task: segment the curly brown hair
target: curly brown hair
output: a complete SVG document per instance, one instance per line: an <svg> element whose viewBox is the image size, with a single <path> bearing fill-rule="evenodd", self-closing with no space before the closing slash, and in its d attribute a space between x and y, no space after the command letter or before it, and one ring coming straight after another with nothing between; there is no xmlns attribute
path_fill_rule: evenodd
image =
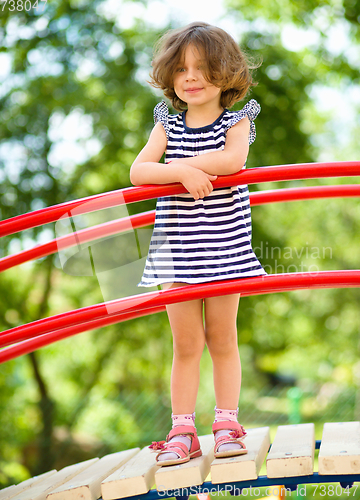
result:
<svg viewBox="0 0 360 500"><path fill-rule="evenodd" d="M187 104L176 96L173 83L175 71L183 59L185 50L189 45L193 45L204 55L205 61L204 77L211 83L221 89L220 105L224 108L229 108L244 98L250 88L256 85L252 77L251 70L259 66L251 64L249 58L239 47L231 36L222 29L203 22L194 22L182 28L168 31L159 41L156 45L150 76L150 85L162 89L165 96L170 99L174 109L183 110L187 108Z"/></svg>

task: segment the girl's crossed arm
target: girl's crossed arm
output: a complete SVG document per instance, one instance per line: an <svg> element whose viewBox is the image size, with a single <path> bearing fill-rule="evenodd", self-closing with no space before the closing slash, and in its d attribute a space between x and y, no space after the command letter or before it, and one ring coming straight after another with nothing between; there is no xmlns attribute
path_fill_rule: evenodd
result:
<svg viewBox="0 0 360 500"><path fill-rule="evenodd" d="M174 166L180 164L186 163L209 174L220 175L225 175L234 174L243 169L249 152L249 141L250 123L249 119L245 117L227 131L225 146L223 150L211 152L188 158L174 160Z"/></svg>
<svg viewBox="0 0 360 500"><path fill-rule="evenodd" d="M207 173L201 169L190 165L188 161L176 160L172 162L171 167L169 164L159 163L162 156L166 149L167 141L166 135L163 127L161 123L157 123L151 133L148 141L133 163L130 170L130 179L133 185L154 184L165 184L177 182L182 183L187 191L196 199L202 198L208 195L212 192L213 188L211 181L216 180L217 176Z"/></svg>
<svg viewBox="0 0 360 500"><path fill-rule="evenodd" d="M173 160L170 168L168 164L159 163L162 156L166 149L167 141L164 129L161 123L157 123L151 132L148 142L133 163L130 172L130 179L133 185L154 184L165 184L178 182L182 183L188 192L196 199L202 198L210 194L214 188L210 182L216 180L217 175L227 175L236 173L243 168L249 151L249 145L248 141L250 126L249 120L245 118L228 130L224 150L207 153L192 157Z"/></svg>

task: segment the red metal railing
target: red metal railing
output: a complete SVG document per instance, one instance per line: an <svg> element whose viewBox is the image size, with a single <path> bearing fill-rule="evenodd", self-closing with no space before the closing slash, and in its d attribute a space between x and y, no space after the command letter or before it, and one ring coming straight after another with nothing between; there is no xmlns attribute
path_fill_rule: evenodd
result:
<svg viewBox="0 0 360 500"><path fill-rule="evenodd" d="M178 194L184 192L183 186L179 184L132 187L68 202L11 218L0 223L0 237L10 235L34 227L57 221L63 216L76 209L77 215L124 204L156 198L162 196ZM243 170L236 174L227 176L220 176L213 184L215 188L227 187L232 185L251 184L275 181L283 181L307 179L355 176L360 175L360 162L334 162L330 163L317 163L253 168Z"/></svg>
<svg viewBox="0 0 360 500"><path fill-rule="evenodd" d="M129 230L130 227L134 229L144 227L153 224L155 219L155 211L150 211L125 218L116 220L89 228L77 231L75 238L75 233L71 233L65 236L57 238L51 241L0 259L0 272L1 272L29 261L45 257L57 252L60 248L63 250L79 244L84 244L100 238L107 237ZM360 184L354 184L352 185L342 185L309 187L282 189L250 193L250 206L257 206L268 203L298 201L308 199L312 199L338 197L360 197Z"/></svg>
<svg viewBox="0 0 360 500"><path fill-rule="evenodd" d="M327 271L312 273L293 273L208 283L201 285L185 286L179 289L146 293L67 312L10 329L0 334L0 347L6 347L0 351L0 363L78 333L164 310L166 304L226 294L239 293L244 296L291 291L307 288L360 287L360 269L352 271ZM136 201L184 192L182 185L166 185L164 186L146 186L131 188L77 200L19 216L0 222L0 235L5 236L26 229L55 221L74 210L77 215ZM360 162L338 162L332 163L294 165L258 168L245 170L235 175L219 177L213 185L218 188L232 185L324 177L339 177L360 175ZM360 196L360 185L340 185L285 189L251 193L251 206L267 203L340 196ZM154 219L154 212L148 212L90 228L76 233L77 237L81 234L81 243L118 233L131 227L142 227L152 223ZM57 252L59 240L63 248L74 245L74 234L70 234L59 239L20 253L0 259L0 271L27 261Z"/></svg>
<svg viewBox="0 0 360 500"><path fill-rule="evenodd" d="M43 319L8 330L0 334L0 348L18 342L22 343L18 346L0 351L0 363L17 356L23 347L27 350L30 346L45 345L81 332L162 311L166 305L196 299L236 293L240 293L242 297L307 289L332 288L351 288L360 286L360 270L349 270L345 271L327 271L312 273L290 273L209 283L153 292L120 299L105 303L90 306ZM109 305L114 312L109 312Z"/></svg>
<svg viewBox="0 0 360 500"><path fill-rule="evenodd" d="M87 331L100 328L139 317L144 316L144 310L110 316L83 324L72 326L54 331L25 340L19 343L0 350L0 364L33 351L69 337ZM158 313L165 310L165 306L160 306L147 311L146 315Z"/></svg>

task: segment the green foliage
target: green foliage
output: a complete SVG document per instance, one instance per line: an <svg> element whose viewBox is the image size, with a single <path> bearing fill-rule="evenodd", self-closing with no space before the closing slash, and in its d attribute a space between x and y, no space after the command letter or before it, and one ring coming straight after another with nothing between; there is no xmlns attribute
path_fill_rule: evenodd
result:
<svg viewBox="0 0 360 500"><path fill-rule="evenodd" d="M127 30L105 12L101 1L51 0L43 13L5 12L0 19L1 50L11 57L11 71L0 89L0 207L2 219L61 202L129 186L129 167L151 131L153 106L159 99L146 84L153 44L159 33L142 22ZM164 313L81 334L0 366L0 485L7 485L46 470L165 437L170 421L169 382L172 353L170 326ZM245 422L262 424L272 414L273 421L286 421L285 396L267 398L276 384L297 384L310 395L303 410L306 418L318 418L333 410L334 395L346 388L353 391L343 406L354 416L359 382L358 373L358 290L301 291L241 299L238 322L243 371L242 413ZM345 53L335 56L326 47L326 29L320 27L333 20L351 23L351 40L358 40L358 3L344 0L344 11L329 2L295 1L283 0L275 4L231 0L233 14L250 22L239 23L242 44L252 56L263 61L254 76L259 83L250 96L257 99L263 108L256 122L258 137L249 154L248 167L315 161L322 152L313 137L327 126L326 116L319 115L312 100L313 86L341 81L358 82L358 72ZM354 235L359 233L360 213L355 200L318 200L253 208L253 247L269 273L333 269L359 268L358 250ZM0 325L2 330L58 313L102 302L104 298L96 276L70 276L62 270L58 255L1 274L0 278ZM210 357L206 351L202 360L202 379L197 414L199 432L209 432L214 404ZM13 253L54 237L54 224L0 240L0 255ZM280 29L289 22L302 29L310 27L320 33L318 46L295 51L285 46ZM154 200L127 207L130 214L154 208ZM252 187L266 190L281 186L275 183ZM95 219L86 218L79 223L93 224ZM98 222L104 221L108 215L101 211Z"/></svg>
<svg viewBox="0 0 360 500"><path fill-rule="evenodd" d="M2 93L0 103L2 118L0 126L2 149L0 164L2 173L1 194L2 219L70 199L129 185L128 172L129 166L146 139L149 130L155 98L137 77L140 59L148 63L149 49L156 35L149 30L143 35L135 30L122 30L99 14L101 2L87 2L86 8L77 8L70 2L50 2L45 14L39 17L23 13L1 20L3 34L14 24L18 24L18 39L8 43L7 52L12 57L12 75ZM65 149L66 129L72 121L80 130L69 155Z"/></svg>
<svg viewBox="0 0 360 500"><path fill-rule="evenodd" d="M301 70L301 55L290 52L283 48L278 37L252 31L247 33L243 42L246 49L253 51L256 47L256 54L261 54L263 62L256 72L256 80L259 84L253 90L252 95L261 105L261 113L256 123L257 131L257 139L251 149L249 160L249 166L259 166L310 162L313 158L309 138L300 128L301 118L301 113L310 100L306 92L307 86L314 82L314 75L305 74Z"/></svg>
<svg viewBox="0 0 360 500"><path fill-rule="evenodd" d="M5 12L0 21L0 34L3 41L3 49L11 59L11 72L2 87L0 95L1 120L0 125L0 206L3 219L44 207L92 194L129 186L129 166L145 142L152 123L152 110L157 100L139 73L141 64L150 67L151 47L157 34L150 29L142 32L137 29L122 30L115 21L102 14L102 2L53 1L48 3L45 12ZM0 405L10 411L1 411L1 456L8 462L24 463L32 475L59 462L65 465L75 459L68 450L75 438L65 438L58 429L74 430L87 404L91 409L89 393L100 385L101 375L116 353L124 352L117 362L129 361L139 342L128 332L129 346L116 326L78 339L84 346L78 350L79 360L72 361L67 352L76 346L77 339L68 340L66 352L60 344L50 348L44 355L21 359L0 367L4 381ZM35 265L24 265L21 270L11 270L2 275L0 281L0 319L2 330L49 315L103 301L97 278L70 277L57 269L58 261L50 257ZM19 235L1 239L1 255L14 252L55 237L52 226L26 231ZM124 369L116 380L117 390L124 385L138 390L139 380L130 383L129 370L124 362ZM3 471L0 484L20 480ZM46 408L53 408L51 422L46 422ZM65 358L69 364L68 381L63 368ZM148 370L145 355L142 369ZM130 323L124 329L130 333ZM20 370L22 377L14 376Z"/></svg>
<svg viewBox="0 0 360 500"><path fill-rule="evenodd" d="M274 4L261 0L250 3L243 0L227 0L227 4L239 27L243 30L242 41L255 54L260 56L264 63L261 69L260 85L255 91L261 93L261 106L270 105L270 116L267 114L264 124L269 124L269 133L266 137L275 139L271 145L272 151L281 141L281 148L287 150L290 143L293 147L293 164L297 161L302 132L308 137L307 144L302 153L324 161L342 161L357 160L360 153L357 140L358 132L358 114L360 103L358 95L359 78L360 6L357 0L326 0L320 3L312 0L295 1L291 0L283 0ZM278 163L274 152L268 160L263 157L259 165L273 164ZM298 127L294 135L292 118L294 113L299 116ZM282 113L284 124L274 123L273 119L278 116L277 107ZM316 110L312 98L318 101ZM247 42L251 32L250 44ZM258 142L254 149L260 147Z"/></svg>

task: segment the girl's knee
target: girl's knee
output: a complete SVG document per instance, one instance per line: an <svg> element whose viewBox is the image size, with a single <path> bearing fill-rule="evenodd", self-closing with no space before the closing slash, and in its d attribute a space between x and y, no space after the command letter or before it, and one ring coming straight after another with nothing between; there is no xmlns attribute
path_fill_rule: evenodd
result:
<svg viewBox="0 0 360 500"><path fill-rule="evenodd" d="M195 359L198 358L200 359L205 346L205 341L198 339L197 340L191 339L178 339L175 341L174 339L173 347L174 353L177 357L186 358L191 358Z"/></svg>
<svg viewBox="0 0 360 500"><path fill-rule="evenodd" d="M222 356L230 354L234 349L238 350L237 335L236 331L232 332L227 331L217 331L215 332L210 330L206 332L206 343L211 356Z"/></svg>

